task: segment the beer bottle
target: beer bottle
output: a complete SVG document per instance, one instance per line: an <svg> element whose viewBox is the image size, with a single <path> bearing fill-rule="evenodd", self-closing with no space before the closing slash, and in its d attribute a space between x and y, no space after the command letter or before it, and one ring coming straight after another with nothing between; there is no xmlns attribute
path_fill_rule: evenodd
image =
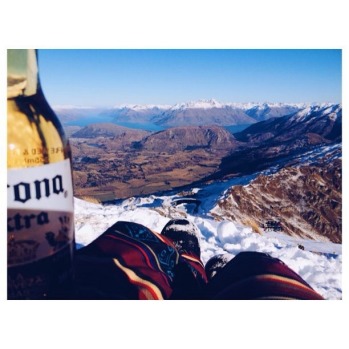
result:
<svg viewBox="0 0 349 349"><path fill-rule="evenodd" d="M37 55L37 50L9 49L7 53L7 196L7 299L66 299L72 297L73 287L73 256L75 247L74 232L72 167L70 146L58 119L45 98L40 85Z"/></svg>

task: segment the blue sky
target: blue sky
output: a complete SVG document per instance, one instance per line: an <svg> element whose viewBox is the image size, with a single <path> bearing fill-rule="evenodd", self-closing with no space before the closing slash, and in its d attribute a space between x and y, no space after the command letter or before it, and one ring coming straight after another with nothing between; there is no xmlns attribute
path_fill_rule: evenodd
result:
<svg viewBox="0 0 349 349"><path fill-rule="evenodd" d="M51 105L69 105L109 107L120 104L172 104L193 100L214 98L222 102L341 102L342 64L341 50L331 49L230 49L142 49L89 49L39 49L39 64L41 81L45 95Z"/></svg>

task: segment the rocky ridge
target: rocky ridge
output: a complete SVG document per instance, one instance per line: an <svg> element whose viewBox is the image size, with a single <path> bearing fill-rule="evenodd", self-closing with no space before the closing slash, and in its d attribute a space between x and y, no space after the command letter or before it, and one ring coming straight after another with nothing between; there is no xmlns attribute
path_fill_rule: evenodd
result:
<svg viewBox="0 0 349 349"><path fill-rule="evenodd" d="M279 142L285 142L293 138L297 138L307 134L315 134L320 136L327 140L341 140L342 106L339 104L331 104L329 105L320 105L309 107L295 113L277 118L271 118L253 125L239 133L234 135L238 140L246 142L259 143L268 141Z"/></svg>
<svg viewBox="0 0 349 349"><path fill-rule="evenodd" d="M274 174L270 175L260 175L247 186L233 186L210 213L218 219L222 217L245 224L251 220L255 222L261 227L265 227L266 222L275 222L283 232L290 235L322 241L330 241L336 243L342 243L342 227L341 223L342 215L342 163L341 158L330 161L323 161L317 164L283 168Z"/></svg>
<svg viewBox="0 0 349 349"><path fill-rule="evenodd" d="M219 169L210 179L215 179L252 173L263 170L280 162L284 162L289 158L296 156L322 145L336 143L340 143L342 139L342 109L341 105L325 105L311 107L297 113L279 118L274 118L254 124L243 131L233 135L240 145L234 152L223 159Z"/></svg>

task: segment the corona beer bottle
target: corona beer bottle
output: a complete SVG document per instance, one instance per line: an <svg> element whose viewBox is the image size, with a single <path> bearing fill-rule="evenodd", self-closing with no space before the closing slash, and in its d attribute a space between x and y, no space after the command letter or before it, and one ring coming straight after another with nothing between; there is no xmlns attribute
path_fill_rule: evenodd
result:
<svg viewBox="0 0 349 349"><path fill-rule="evenodd" d="M7 299L66 299L73 296L73 257L75 246L74 236L73 191L71 153L69 145L60 122L44 97L40 84L36 50L8 49L7 54L7 170L7 265Z"/></svg>

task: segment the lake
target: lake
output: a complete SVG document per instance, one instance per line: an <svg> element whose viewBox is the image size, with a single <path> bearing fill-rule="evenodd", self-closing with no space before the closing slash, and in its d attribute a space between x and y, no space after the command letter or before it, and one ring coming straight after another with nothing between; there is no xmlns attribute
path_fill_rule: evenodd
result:
<svg viewBox="0 0 349 349"><path fill-rule="evenodd" d="M157 132L162 131L167 129L169 127L166 127L151 123L141 123L121 122L117 122L113 117L101 115L102 116L90 116L82 117L78 119L65 123L66 126L77 126L84 127L91 124L100 123L113 123L113 124L129 128L143 130L151 132ZM222 126L232 133L240 132L252 124L246 124L242 125Z"/></svg>
<svg viewBox="0 0 349 349"><path fill-rule="evenodd" d="M129 128L138 129L152 132L156 132L161 131L166 129L166 127L165 127L150 123L140 123L120 122L116 122L112 117L106 116L87 116L89 117L85 117L65 123L66 126L78 126L83 127L87 126L91 124L100 123L113 123L113 124Z"/></svg>

